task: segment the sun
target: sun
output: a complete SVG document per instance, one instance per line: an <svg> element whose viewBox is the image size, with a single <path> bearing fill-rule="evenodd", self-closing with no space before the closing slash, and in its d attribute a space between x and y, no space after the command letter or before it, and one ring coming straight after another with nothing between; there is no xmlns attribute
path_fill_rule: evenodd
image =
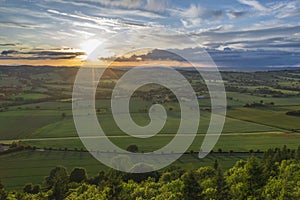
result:
<svg viewBox="0 0 300 200"><path fill-rule="evenodd" d="M87 54L83 56L80 58L84 60L87 59L90 54L102 43L100 40L96 39L90 39L85 41L80 44L80 49L86 53Z"/></svg>

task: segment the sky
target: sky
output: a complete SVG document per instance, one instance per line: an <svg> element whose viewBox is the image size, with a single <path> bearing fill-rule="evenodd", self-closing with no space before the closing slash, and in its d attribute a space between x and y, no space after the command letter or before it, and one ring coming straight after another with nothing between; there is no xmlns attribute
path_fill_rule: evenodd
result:
<svg viewBox="0 0 300 200"><path fill-rule="evenodd" d="M300 67L300 0L279 0L275 1L267 0L260 1L254 0L228 0L224 1L216 0L90 0L0 0L0 65L42 65L65 66L80 66L96 47L101 48L101 57L113 57L122 55L126 52L135 51L136 54L146 55L148 59L161 60L163 56L142 48L172 50L176 52L193 55L195 62L201 63L201 51L206 50L219 67Z"/></svg>

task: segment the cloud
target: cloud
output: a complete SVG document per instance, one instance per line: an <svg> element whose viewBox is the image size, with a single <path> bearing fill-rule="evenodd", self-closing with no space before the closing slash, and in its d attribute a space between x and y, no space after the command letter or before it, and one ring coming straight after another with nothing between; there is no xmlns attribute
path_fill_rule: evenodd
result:
<svg viewBox="0 0 300 200"><path fill-rule="evenodd" d="M182 12L181 11L181 15L182 17L191 18L196 18L201 16L202 14L203 16L204 10L200 5L196 5L192 4L191 6L190 4L190 7Z"/></svg>
<svg viewBox="0 0 300 200"><path fill-rule="evenodd" d="M241 68L246 68L250 69L253 68L258 69L263 67L284 66L288 67L296 65L300 62L300 53L282 51L274 50L251 50L246 51L240 50L226 51L210 50L208 51L214 62L219 66Z"/></svg>
<svg viewBox="0 0 300 200"><path fill-rule="evenodd" d="M205 7L199 5L191 4L189 8L181 10L175 9L176 10L171 10L171 12L173 16L178 16L178 14L181 18L180 20L185 28L192 28L199 27L202 23L209 24L213 22L215 22L219 20L224 16L224 12L222 10L218 9L214 10L205 8Z"/></svg>
<svg viewBox="0 0 300 200"><path fill-rule="evenodd" d="M298 2L284 2L286 3L280 2L282 3L275 3L272 5L272 9L274 13L275 16L280 19L295 17L299 17L300 15L300 3Z"/></svg>
<svg viewBox="0 0 300 200"><path fill-rule="evenodd" d="M1 52L0 56L0 60L43 60L50 59L48 60L63 59L71 59L75 58L79 56L85 55L85 53L84 52L76 51L70 51L68 48L66 52L65 49L63 49L58 51L56 50L35 50L29 51L9 50L5 50Z"/></svg>
<svg viewBox="0 0 300 200"><path fill-rule="evenodd" d="M167 1L163 0L147 0L147 5L146 3L145 10L147 10L157 12L161 12L165 11L167 5Z"/></svg>
<svg viewBox="0 0 300 200"><path fill-rule="evenodd" d="M270 50L251 50L247 51L241 50L233 50L229 48L224 48L224 50L208 49L205 50L210 56L219 68L226 67L244 69L249 69L247 70L282 66L289 67L297 66L300 62L300 53L282 51ZM207 54L203 52L203 48L186 48L181 50L177 49L169 50L170 49L163 50L155 49L144 55L138 56L138 58L144 61L171 61L186 62L186 60L178 55L185 55L189 62L198 63L202 66L211 67L207 65L201 65L207 61ZM134 55L128 58L119 58L115 60L119 61L136 61L137 56Z"/></svg>
<svg viewBox="0 0 300 200"><path fill-rule="evenodd" d="M137 8L141 7L143 5L143 1L141 0L81 0L79 1L75 0L75 2L85 2L89 3L100 4L104 6L111 7L118 7L130 9Z"/></svg>
<svg viewBox="0 0 300 200"><path fill-rule="evenodd" d="M164 49L169 48L180 49L197 46L182 40L179 34L185 34L197 41L199 45L211 49L217 49L221 50L228 47L234 50L245 50L254 51L260 49L280 51L300 52L299 39L299 2L290 0L282 1L237 0L220 3L216 0L204 1L198 1L144 0L75 0L71 1L61 0L44 0L36 2L21 0L15 0L1 6L0 11L1 40L0 49L20 50L16 52L0 56L13 57L19 56L23 58L27 56L29 60L44 57L54 58L59 56L67 58L77 55L72 54L68 55L39 54L35 51L48 51L47 48L69 46L79 49L81 44L89 40L97 39L102 41L109 40L111 44L107 48L112 55L122 49L129 50L143 46L142 44ZM19 42L28 47L28 52L35 52L27 55L19 46L5 46L4 44L14 44ZM121 35L117 40L111 39L117 34ZM32 50L34 46L42 48L42 50Z"/></svg>
<svg viewBox="0 0 300 200"><path fill-rule="evenodd" d="M272 38L286 38L284 39L292 38L296 38L295 34L300 32L300 26L275 26L277 27L249 29L241 30L222 31L222 28L220 31L216 30L209 30L198 32L192 33L189 35L200 43L206 43L204 44L215 43L225 43L235 42L239 41L241 45L239 46L243 47L245 42L251 42L259 40L266 40ZM264 45L268 45L267 43L263 43L258 47L260 48ZM288 42L292 45L294 41ZM300 51L299 47L294 49ZM255 48L254 44L251 48ZM285 40L286 43L290 40ZM274 44L275 42L277 40L274 40Z"/></svg>
<svg viewBox="0 0 300 200"><path fill-rule="evenodd" d="M21 44L17 43L0 43L0 46L4 46L2 47L9 46L17 46Z"/></svg>
<svg viewBox="0 0 300 200"><path fill-rule="evenodd" d="M12 22L2 22L4 21L0 22L0 26L15 28L21 28L28 29L32 29L37 28L42 26L31 24L24 24Z"/></svg>
<svg viewBox="0 0 300 200"><path fill-rule="evenodd" d="M267 8L265 7L259 2L255 0L238 0L238 2L241 2L239 3L244 4L254 8L255 9L259 11L267 11Z"/></svg>
<svg viewBox="0 0 300 200"><path fill-rule="evenodd" d="M113 26L119 24L130 26L136 26L141 27L145 26L144 24L140 24L136 23L123 21L119 20L103 18L90 16L85 15L81 14L72 14L56 11L58 10L48 10L48 12L59 15L75 18L83 20L91 21L96 23L100 25L107 26Z"/></svg>
<svg viewBox="0 0 300 200"><path fill-rule="evenodd" d="M232 19L236 19L244 16L248 13L244 11L231 11L226 13L229 18Z"/></svg>

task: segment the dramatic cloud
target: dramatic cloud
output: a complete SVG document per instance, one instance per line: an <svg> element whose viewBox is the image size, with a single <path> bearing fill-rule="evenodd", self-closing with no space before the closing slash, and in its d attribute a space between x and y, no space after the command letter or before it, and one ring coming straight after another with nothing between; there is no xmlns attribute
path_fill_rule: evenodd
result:
<svg viewBox="0 0 300 200"><path fill-rule="evenodd" d="M178 16L178 14L181 18L180 20L185 28L193 28L208 24L219 20L224 16L224 12L221 10L216 9L216 10L209 9L200 5L191 4L189 8L181 10L177 9L171 11L173 16Z"/></svg>
<svg viewBox="0 0 300 200"><path fill-rule="evenodd" d="M6 60L10 59L15 60L21 59L24 60L34 60L61 59L71 59L75 58L79 56L85 55L85 53L84 52L68 51L63 51L45 50L25 51L9 50L5 50L1 52L0 56L0 60Z"/></svg>
<svg viewBox="0 0 300 200"><path fill-rule="evenodd" d="M0 38L0 49L2 61L12 59L40 60L45 59L61 59L65 60L82 57L79 52L91 52L94 45L85 45L97 41L103 45L104 55L111 56L118 55L119 53L146 46L156 49L185 49L203 47L211 51L216 50L212 54L219 54L223 56L230 55L239 62L246 65L239 56L255 59L254 56L269 58L269 52L281 58L269 60L274 64L286 61L288 65L289 56L300 52L299 38L300 28L300 2L296 0L281 0L269 1L247 0L234 0L223 2L216 0L205 1L137 0L75 0L71 1L61 0L42 0L38 1L16 0L9 0L0 6L0 25L1 29ZM70 47L78 50L60 50L64 47ZM184 40L182 36L193 39L194 42ZM220 58L215 56L218 62L227 63ZM246 51L253 52L250 57L245 55ZM286 54L275 52L288 52Z"/></svg>
<svg viewBox="0 0 300 200"><path fill-rule="evenodd" d="M20 44L16 43L0 43L0 46L5 46L3 47L8 46L16 46Z"/></svg>

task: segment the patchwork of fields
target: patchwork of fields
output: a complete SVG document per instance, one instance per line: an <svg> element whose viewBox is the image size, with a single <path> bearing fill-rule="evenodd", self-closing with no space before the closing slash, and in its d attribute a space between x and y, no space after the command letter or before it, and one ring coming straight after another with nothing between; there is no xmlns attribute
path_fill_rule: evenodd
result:
<svg viewBox="0 0 300 200"><path fill-rule="evenodd" d="M0 177L3 183L10 189L19 189L27 182L40 183L53 167L60 165L66 166L70 170L75 166L85 167L91 177L101 170L108 170L86 152L77 134L73 119L71 97L73 80L76 73L75 69L47 69L48 79L42 79L44 71L40 69L29 69L29 73L25 70L22 78L15 78L11 75L1 79L0 84L1 88L8 88L7 97L0 100L1 109L0 116L0 143L9 144L17 140L23 145L29 145L38 149L34 151L22 151L0 156L0 163L6 163L0 166ZM201 160L197 158L197 154L186 154L173 164L186 168L195 168L206 165L213 165L214 160L218 158L223 168L230 168L238 159L247 159L249 150L262 152L270 148L282 147L284 145L291 149L296 149L300 143L300 117L286 114L287 112L300 110L299 80L294 78L300 71L290 72L280 72L242 73L236 73L224 72L223 77L228 88L227 97L228 109L223 132L213 151L233 152L233 154L212 154ZM124 149L133 144L138 145L139 152L150 152L160 148L169 143L177 131L180 120L180 108L177 102L172 100L167 96L161 104L166 108L168 116L165 126L156 136L145 139L134 138L121 131L116 124L111 113L110 100L106 97L96 99L96 108L99 122L106 134L112 142ZM149 86L141 89L141 93L131 99L130 109L132 118L138 125L145 125L149 123L148 109L155 101L149 98L148 93L156 92L160 94L155 98L161 100L167 92L156 86ZM199 151L210 120L210 98L198 99L201 112L201 119L199 123L198 134L188 151ZM187 72L186 75L197 90L197 94L208 95L205 89L193 74ZM116 80L103 80L105 88L99 89L99 93L107 94ZM26 79L30 84L24 85L18 79ZM101 137L94 137L90 140L101 140ZM116 71L116 74L121 75L124 71ZM289 79L289 75L294 77Z"/></svg>

